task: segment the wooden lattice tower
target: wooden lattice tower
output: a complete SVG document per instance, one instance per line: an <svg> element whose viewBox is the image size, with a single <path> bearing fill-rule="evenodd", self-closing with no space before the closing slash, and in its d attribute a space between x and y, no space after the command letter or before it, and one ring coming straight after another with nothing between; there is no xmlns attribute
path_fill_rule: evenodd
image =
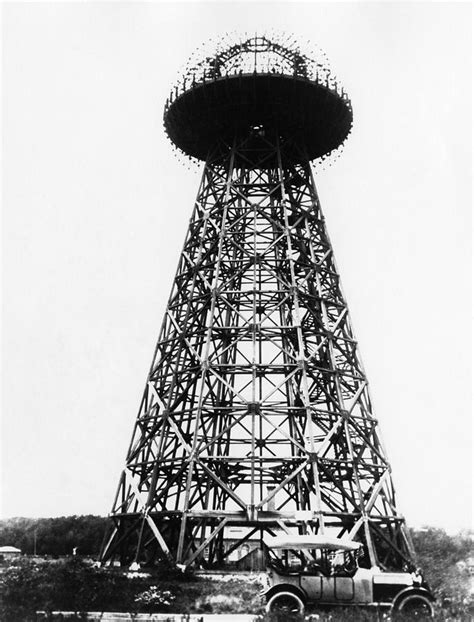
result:
<svg viewBox="0 0 474 622"><path fill-rule="evenodd" d="M363 565L397 569L412 563L412 553L403 518L397 512L389 464L380 437L340 281L310 167L311 160L324 158L345 141L352 124L352 110L349 99L323 64L305 57L295 45L264 37L251 37L192 64L166 104L164 119L168 136L181 152L204 162L204 171L112 511L113 527L102 553L102 560L149 563L163 558L182 565L222 566L240 544L282 531L329 533L362 541L366 547Z"/></svg>

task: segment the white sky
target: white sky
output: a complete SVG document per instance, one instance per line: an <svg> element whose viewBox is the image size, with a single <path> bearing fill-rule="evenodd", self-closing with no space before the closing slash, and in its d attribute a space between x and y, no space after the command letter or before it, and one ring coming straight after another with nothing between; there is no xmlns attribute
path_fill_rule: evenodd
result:
<svg viewBox="0 0 474 622"><path fill-rule="evenodd" d="M315 175L398 492L399 505L410 525L431 524L453 530L471 526L470 284L471 152L471 7L469 3L295 3L291 2L95 3L3 4L3 516L45 516L109 512L126 451L200 178L176 160L162 130L162 110L168 91L191 52L205 40L226 31L277 28L320 44L354 102L354 128L341 157L332 167Z"/></svg>

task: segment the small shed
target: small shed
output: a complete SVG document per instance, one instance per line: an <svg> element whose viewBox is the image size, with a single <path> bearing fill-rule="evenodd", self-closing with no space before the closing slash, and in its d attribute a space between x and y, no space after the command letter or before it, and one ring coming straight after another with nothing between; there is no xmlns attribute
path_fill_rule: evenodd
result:
<svg viewBox="0 0 474 622"><path fill-rule="evenodd" d="M9 559L17 557L21 555L21 550L16 547L12 546L0 546L0 559Z"/></svg>

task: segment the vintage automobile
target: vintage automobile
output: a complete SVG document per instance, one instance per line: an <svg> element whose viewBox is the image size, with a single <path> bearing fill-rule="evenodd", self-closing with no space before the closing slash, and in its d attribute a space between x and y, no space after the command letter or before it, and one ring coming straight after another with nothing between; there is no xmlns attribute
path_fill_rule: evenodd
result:
<svg viewBox="0 0 474 622"><path fill-rule="evenodd" d="M354 541L319 535L286 535L266 539L267 559L270 586L264 593L267 604L266 611L297 612L304 613L305 607L362 606L385 608L395 617L399 613L404 615L405 619L429 618L433 616L433 604L435 600L421 574L417 572L384 572L377 567L367 568L359 567L358 560L362 552L362 544Z"/></svg>

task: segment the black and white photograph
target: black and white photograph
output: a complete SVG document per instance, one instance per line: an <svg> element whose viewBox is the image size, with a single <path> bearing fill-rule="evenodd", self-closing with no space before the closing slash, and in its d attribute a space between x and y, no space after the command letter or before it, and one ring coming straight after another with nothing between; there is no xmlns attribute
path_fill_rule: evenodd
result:
<svg viewBox="0 0 474 622"><path fill-rule="evenodd" d="M407 622L414 620L469 622L474 614L474 547L472 457L472 3L423 1L112 1L2 2L2 409L0 551L0 621L9 622L101 621L106 622Z"/></svg>

